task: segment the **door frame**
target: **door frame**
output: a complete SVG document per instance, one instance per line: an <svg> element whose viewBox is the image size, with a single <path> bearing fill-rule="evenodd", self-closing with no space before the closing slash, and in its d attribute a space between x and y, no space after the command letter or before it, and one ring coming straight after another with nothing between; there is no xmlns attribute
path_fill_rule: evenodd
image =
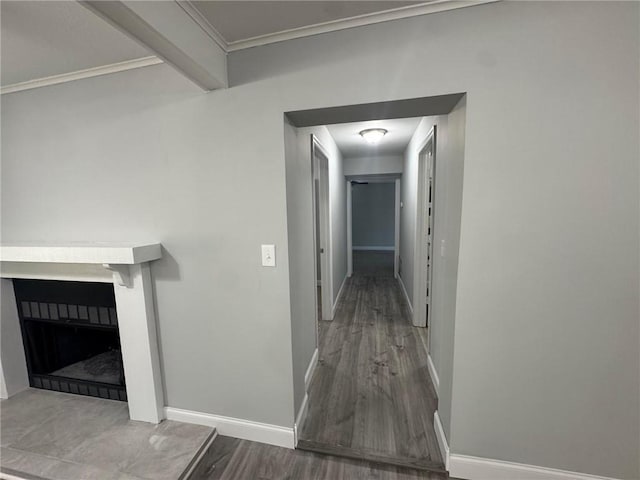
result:
<svg viewBox="0 0 640 480"><path fill-rule="evenodd" d="M346 182L347 193L346 197L347 213L347 277L351 277L353 274L353 246L352 233L353 235L352 226L352 194L353 188L351 180L347 179Z"/></svg>
<svg viewBox="0 0 640 480"><path fill-rule="evenodd" d="M332 256L329 196L329 155L316 136L311 134L311 143L312 183L313 211L314 279L318 279L317 251L321 247L320 262L321 301L322 311L322 318L317 320L332 320L332 309L333 275L331 261ZM317 210L320 218L316 222L316 198L319 202ZM319 189L317 197L316 196L316 178L318 181ZM316 223L320 226L319 236L316 233ZM317 313L318 301L316 293L315 309ZM317 245L316 238L320 238L320 245Z"/></svg>
<svg viewBox="0 0 640 480"><path fill-rule="evenodd" d="M399 277L400 242L401 206L401 178L395 178L395 195L394 214L395 218L394 233L394 278L398 279Z"/></svg>
<svg viewBox="0 0 640 480"><path fill-rule="evenodd" d="M433 280L434 255L435 222L436 208L435 202L437 185L436 178L436 137L437 127L434 125L420 145L418 159L418 181L416 211L416 232L414 248L414 268L413 325L417 327L426 327L426 311L427 298L426 294L427 276L425 267L427 259L427 249L426 245L428 212L425 207L427 174L428 174L426 163L427 162L426 153L430 146L432 153L433 171L432 216L432 253L430 275ZM432 318L433 312L433 281L431 281L431 286L429 310Z"/></svg>
<svg viewBox="0 0 640 480"><path fill-rule="evenodd" d="M353 207L352 195L353 187L352 181L367 181L373 183L388 183L394 185L394 270L394 278L398 279L399 275L400 239L401 207L401 178L396 174L364 174L348 176L346 181L347 191L346 203L347 209L347 277L353 276Z"/></svg>

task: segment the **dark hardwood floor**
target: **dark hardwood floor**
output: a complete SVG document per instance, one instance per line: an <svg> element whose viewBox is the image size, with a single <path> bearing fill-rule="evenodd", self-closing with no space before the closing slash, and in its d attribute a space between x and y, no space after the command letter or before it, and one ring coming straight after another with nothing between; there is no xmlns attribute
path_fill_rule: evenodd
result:
<svg viewBox="0 0 640 480"><path fill-rule="evenodd" d="M319 363L310 387L309 414L300 436L299 449L294 450L221 436L216 439L189 480L241 480L250 479L273 480L365 480L444 480L448 478L442 463L432 422L438 401L427 371L427 357L420 329L412 327L405 301L393 275L393 254L386 252L354 252L354 276L349 279L334 321L320 323Z"/></svg>
<svg viewBox="0 0 640 480"><path fill-rule="evenodd" d="M437 473L376 464L363 461L353 460L298 450L294 450L227 437L219 436L191 476L189 480L354 480L374 479L379 480L447 480L446 474Z"/></svg>
<svg viewBox="0 0 640 480"><path fill-rule="evenodd" d="M427 354L418 328L412 326L407 306L399 286L393 275L393 252L354 252L354 275L348 280L334 320L330 322L320 322L319 362L309 390L309 412L301 433L298 448L312 451L434 471L445 472L433 425L433 414L437 407L437 397L428 373Z"/></svg>

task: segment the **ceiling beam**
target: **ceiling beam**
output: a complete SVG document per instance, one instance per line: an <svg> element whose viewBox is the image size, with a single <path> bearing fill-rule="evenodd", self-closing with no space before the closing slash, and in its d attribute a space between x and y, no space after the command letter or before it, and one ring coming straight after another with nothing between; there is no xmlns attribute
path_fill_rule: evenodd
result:
<svg viewBox="0 0 640 480"><path fill-rule="evenodd" d="M208 91L228 87L226 53L175 1L158 2L82 0L79 2L118 29L150 50L204 90Z"/></svg>

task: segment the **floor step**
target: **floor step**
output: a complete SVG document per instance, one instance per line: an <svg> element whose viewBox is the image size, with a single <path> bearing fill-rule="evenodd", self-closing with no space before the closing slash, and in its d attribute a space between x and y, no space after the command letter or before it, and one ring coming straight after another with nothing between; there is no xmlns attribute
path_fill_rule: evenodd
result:
<svg viewBox="0 0 640 480"><path fill-rule="evenodd" d="M328 455L358 460L365 460L370 462L385 465L387 465L444 474L443 478L447 478L448 473L442 463L434 462L430 459L410 458L402 458L372 451L330 445L312 441L299 439L296 449Z"/></svg>

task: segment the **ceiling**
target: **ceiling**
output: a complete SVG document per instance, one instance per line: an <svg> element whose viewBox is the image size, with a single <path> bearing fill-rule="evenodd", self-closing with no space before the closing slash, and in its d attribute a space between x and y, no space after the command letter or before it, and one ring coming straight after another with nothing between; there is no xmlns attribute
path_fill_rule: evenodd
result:
<svg viewBox="0 0 640 480"><path fill-rule="evenodd" d="M229 44L292 30L365 15L428 3L424 1L316 1L216 1L192 1L191 3L223 38Z"/></svg>
<svg viewBox="0 0 640 480"><path fill-rule="evenodd" d="M4 86L41 78L98 67L149 56L150 52L114 28L75 1L9 1L1 0L0 5L0 37L1 45L0 84Z"/></svg>
<svg viewBox="0 0 640 480"><path fill-rule="evenodd" d="M327 126L343 157L347 158L362 157L372 155L399 155L404 152L422 117L386 120L380 120L332 125ZM358 132L371 128L383 128L389 131L377 145L370 145L364 141Z"/></svg>
<svg viewBox="0 0 640 480"><path fill-rule="evenodd" d="M0 79L1 93L7 93L153 64L161 62L152 52L74 0L0 0ZM219 47L228 52L240 49L367 24L435 12L494 0L477 0L473 3L450 0L396 1L345 0L235 1L174 0L183 8L178 9L191 20L162 24L166 29L173 31L190 25L201 34L203 30ZM165 3L156 0L147 3Z"/></svg>

